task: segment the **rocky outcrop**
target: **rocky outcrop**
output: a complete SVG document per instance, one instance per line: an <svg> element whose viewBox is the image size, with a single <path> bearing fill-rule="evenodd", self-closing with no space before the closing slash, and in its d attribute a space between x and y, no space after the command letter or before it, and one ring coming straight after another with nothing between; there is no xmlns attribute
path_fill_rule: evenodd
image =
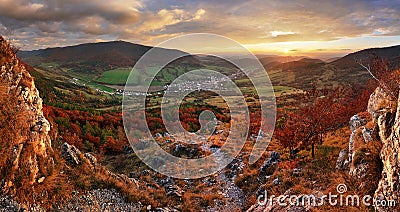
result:
<svg viewBox="0 0 400 212"><path fill-rule="evenodd" d="M259 171L261 172L259 173L263 173L267 172L268 168L269 168L274 165L277 164L280 160L280 154L274 151L273 150L270 154L270 157L265 160L263 165L261 167Z"/></svg>
<svg viewBox="0 0 400 212"><path fill-rule="evenodd" d="M361 118L358 114L351 117L349 122L351 135L350 136L349 143L348 147L340 151L336 164L336 169L348 171L349 175L354 177L356 179L361 179L367 176L369 167L369 165L366 161L356 157L356 156L363 155L365 150L362 147L366 145L373 140L373 129L369 129L365 126L368 121L364 118Z"/></svg>
<svg viewBox="0 0 400 212"><path fill-rule="evenodd" d="M93 154L89 153L84 154L74 146L64 143L61 148L61 153L65 161L58 157L59 149L53 149L49 134L50 124L43 115L42 101L33 79L22 62L16 57L14 49L0 35L0 142L0 211L45 211L50 208L59 211L138 211L142 206L138 203L127 203L122 195L114 190L92 190L83 192L78 188L72 187L74 193L68 201L62 197L54 199L61 202L45 202L45 198L52 199L54 194L51 183L68 183L72 185L71 179L59 179L65 177L64 173L70 173L85 169L86 173L97 179L106 181L111 185L118 185L126 188L139 190L137 181L122 174L115 174L99 164Z"/></svg>
<svg viewBox="0 0 400 212"><path fill-rule="evenodd" d="M375 193L375 199L381 202L385 202L387 205L395 203L396 207L390 206L384 206L380 205L376 206L377 211L396 211L400 209L400 189L399 182L400 160L399 156L400 150L399 140L400 126L400 108L398 102L400 98L396 101L392 99L389 95L386 95L382 89L378 88L373 95L372 94L368 110L374 116L379 128L379 137L383 145L380 155L383 165L382 177Z"/></svg>
<svg viewBox="0 0 400 212"><path fill-rule="evenodd" d="M168 178L161 180L161 186L164 187L165 191L167 195L168 196L172 195L177 197L181 197L183 196L183 192L175 183L173 178L169 177Z"/></svg>
<svg viewBox="0 0 400 212"><path fill-rule="evenodd" d="M83 153L78 149L74 146L67 143L62 144L62 155L68 164L72 166L81 165L86 165L94 174L94 175L98 174L105 178L115 182L121 183L134 188L138 187L135 179L130 178L123 174L117 174L112 172L101 165L97 163L96 157L91 153Z"/></svg>
<svg viewBox="0 0 400 212"><path fill-rule="evenodd" d="M32 184L38 183L38 179L43 182L46 176L51 175L54 164L53 157L53 151L48 133L50 129L50 125L43 115L42 106L42 100L32 78L24 66L16 56L11 45L10 45L0 36L0 65L1 97L0 102L2 106L2 110L7 114L1 117L8 120L0 120L1 123L8 123L8 125L3 126L9 135L9 137L3 137L1 141L2 150L1 151L2 157L6 158L7 162L0 167L7 170L6 176L3 176L5 181L2 187L7 191L15 192L16 184L22 182ZM2 132L3 136L6 134Z"/></svg>
<svg viewBox="0 0 400 212"><path fill-rule="evenodd" d="M368 104L367 111L371 114L373 118L376 123L379 123L379 119L383 120L386 114L393 114L396 112L397 104L397 99L393 98L392 96L387 94L381 87L378 87L371 95ZM386 130L386 128L382 128L381 130Z"/></svg>
<svg viewBox="0 0 400 212"><path fill-rule="evenodd" d="M80 195L78 191L74 193L74 197L69 200L66 204L56 210L63 211L112 211L121 212L125 211L128 212L139 211L144 207L139 203L132 203L126 202L123 196L114 189L108 190L110 189L98 189L94 190L88 191Z"/></svg>
<svg viewBox="0 0 400 212"><path fill-rule="evenodd" d="M369 146L371 141L376 140L381 142L382 146L380 152L380 156L383 166L380 180L374 196L375 202L384 203L374 205L377 211L399 211L400 191L399 180L400 160L399 156L400 150L399 140L400 126L400 108L398 103L400 98L397 99L392 96L387 94L384 89L378 87L370 97L367 110L371 117L372 129L367 128L365 125L367 121L357 115L353 116L350 121L350 125L351 135L349 141L349 147L341 151L338 158L336 166L337 169L346 170L352 176L360 182L360 188L372 185L365 185L365 181L372 175L371 172L381 171L374 168L377 167L370 164L374 161L363 160L363 157L367 157L372 158L369 152L365 150L364 146Z"/></svg>
<svg viewBox="0 0 400 212"><path fill-rule="evenodd" d="M79 158L82 153L74 146L72 145L67 144L69 143L64 143L62 146L62 155L66 161L74 165L76 165L80 164L80 160Z"/></svg>

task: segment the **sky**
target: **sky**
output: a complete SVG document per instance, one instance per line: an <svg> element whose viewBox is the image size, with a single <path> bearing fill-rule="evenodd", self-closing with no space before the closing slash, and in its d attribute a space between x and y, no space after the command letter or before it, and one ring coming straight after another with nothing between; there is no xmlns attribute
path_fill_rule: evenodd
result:
<svg viewBox="0 0 400 212"><path fill-rule="evenodd" d="M242 1L234 0L190 0L165 0L161 1L147 0L0 0L0 33L6 35L25 50L72 45L83 43L121 40L148 45L154 45L176 36L191 33L214 33L236 40L253 52L259 54L304 55L327 57L340 56L348 53L367 48L400 45L400 0L383 0L379 1L365 0L340 0L334 1L300 0L296 1L282 0L247 0Z"/></svg>

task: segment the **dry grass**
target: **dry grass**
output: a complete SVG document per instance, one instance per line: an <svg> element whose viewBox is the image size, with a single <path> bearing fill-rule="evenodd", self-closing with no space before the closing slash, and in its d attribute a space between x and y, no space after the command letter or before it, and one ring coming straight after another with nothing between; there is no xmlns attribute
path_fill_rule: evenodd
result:
<svg viewBox="0 0 400 212"><path fill-rule="evenodd" d="M182 209L184 211L200 211L204 208L207 207L214 206L216 202L216 200L220 200L223 199L222 195L218 194L210 193L203 194L205 193L200 193L186 192L183 197L184 203Z"/></svg>
<svg viewBox="0 0 400 212"><path fill-rule="evenodd" d="M0 159L1 178L13 182L13 186L7 192L14 195L20 202L31 203L39 203L45 207L51 207L55 202L59 202L68 197L71 193L72 187L66 180L66 175L61 172L65 162L61 159L59 154L49 155L55 163L52 168L41 158L34 158L41 156L36 156L32 145L24 145L21 151L18 169L13 169L14 165L10 160L13 148L23 143L29 139L28 133L30 132L29 125L26 120L26 111L17 107L18 101L16 97L12 95L6 95L0 103L0 118L2 125L0 129L0 155L3 155ZM33 186L30 180L34 178L28 163L35 160L38 161L39 175L45 177L44 183L35 183Z"/></svg>
<svg viewBox="0 0 400 212"><path fill-rule="evenodd" d="M261 189L262 191L266 190L269 195L281 195L290 189L290 194L300 195L301 194L313 194L313 192L319 191L326 195L330 193L337 194L336 186L340 184L346 184L348 188L346 195L358 194L360 196L367 194L372 195L376 187L375 186L379 179L380 172L378 171L374 177L372 173L368 178L367 183L369 186L364 189L359 189L360 182L349 176L347 172L342 172L335 169L336 161L340 150L348 147L350 131L348 127L343 128L329 133L325 136L323 145L316 146L316 155L314 159L307 157L298 157L294 160L287 158L281 157L281 161L278 166L275 166L268 180L263 183L258 183L257 178L259 175L258 170L253 168L245 169L243 175L237 178L236 184L243 189L246 196L246 206L247 208L256 203L256 191ZM369 157L362 159L367 161L372 166L371 170L379 170L379 164L375 154L380 149L379 142L375 142L359 147L368 149ZM358 207L350 207L330 206L326 204L323 206L312 208L312 211L368 211L372 209L364 206ZM298 175L293 174L293 168L301 168L302 172ZM288 151L278 147L274 150L281 153L282 156ZM279 185L274 185L272 180L278 178L282 181ZM304 150L304 153L300 152L299 155L309 155L310 150Z"/></svg>

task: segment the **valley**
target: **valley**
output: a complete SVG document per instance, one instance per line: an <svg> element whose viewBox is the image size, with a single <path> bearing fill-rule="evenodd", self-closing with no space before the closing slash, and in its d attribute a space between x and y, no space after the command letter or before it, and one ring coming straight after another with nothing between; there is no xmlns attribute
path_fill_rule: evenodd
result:
<svg viewBox="0 0 400 212"><path fill-rule="evenodd" d="M74 96L74 98L81 98L83 104L68 102L83 107L102 109L120 105L125 84L130 73L137 81L125 86L132 86L140 92L145 92L141 86L149 81L154 74L158 73L155 80L151 82L150 93L163 91L167 85L180 75L195 69L205 69L214 70L231 77L241 87L244 92L252 92L251 83L234 67L216 58L197 56L190 58L184 58L163 68L158 72L159 67L148 67L145 72L131 71L134 63L149 47L118 41L109 43L91 44L86 44L70 47L40 50L29 52L20 52L19 56L33 67L32 74L37 78L39 90L45 90L45 84L40 84L41 80L54 84L53 99L49 99L44 95L44 100L49 103L53 103L59 101L54 93L61 93L61 96ZM388 58L390 65L394 67L400 63L396 51L397 46L384 49L370 49L351 54L328 63L321 60L304 57L278 56L267 56L259 59L266 70L275 88L275 95L288 94L311 88L314 83L319 87L336 87L342 85L364 86L371 78L369 73L356 63L357 58L368 61L372 56ZM118 59L111 59L110 50L104 52L103 48L110 49L117 55L125 55ZM86 51L86 56L76 60L76 55ZM132 54L134 59L124 60L125 56L132 58ZM98 58L109 58L106 60L98 60ZM173 52L177 50L164 50Z"/></svg>
<svg viewBox="0 0 400 212"><path fill-rule="evenodd" d="M50 212L54 211L99 212L288 212L400 212L400 0L312 1L308 0L288 1L256 1L120 0L0 0L0 212Z"/></svg>
<svg viewBox="0 0 400 212"><path fill-rule="evenodd" d="M196 210L214 211L219 210L244 210L256 211L263 207L256 205L257 195L265 189L275 194L286 192L299 193L312 193L317 185L324 192L330 192L339 181L344 181L351 185L350 192L356 194L359 181L348 176L346 172L336 172L336 156L349 145L347 124L350 116L366 109L369 97L376 85L372 83L371 76L350 58L359 58L366 53L362 51L330 62L303 57L270 56L260 59L273 84L273 93L267 86L255 88L252 81L232 64L219 58L199 55L182 58L169 64L158 72L159 67L148 67L143 70L132 70L126 61L101 60L97 58L110 57L97 52L92 57L90 51L78 61L74 56L98 45L106 45L117 55L125 54L124 49L135 44L112 42L103 44L83 44L78 46L19 53L25 68L32 76L43 100L43 115L50 123L54 149L65 159L57 159L59 163L69 164L67 168L57 167L60 173L44 174L44 180L57 179L67 173L70 184L56 180L61 186L70 186L65 191L84 192L85 197L99 202L98 195L114 195L116 199L121 194L130 203L120 202L118 207L187 211ZM204 76L187 73L198 68L218 71L234 81L239 88L249 109L251 122L248 137L239 155L225 169L208 177L192 180L173 179L153 171L133 151L125 134L122 115L122 101L124 96L143 96L146 100L146 119L153 137L161 148L172 155L182 158L204 158L216 152L223 165L226 152L220 151L231 131L232 118L226 102L231 98L234 103L236 96L223 99L217 94L206 90L216 90L229 93L230 88L225 86L225 78L210 76L204 80ZM268 93L269 101L276 97L277 111L277 121L272 141L259 161L254 164L249 164L249 158L256 139L260 136L260 102L257 92ZM185 96L178 110L181 124L190 133L171 135L167 132L160 114L162 99L167 91L173 93L183 93L189 90L197 90ZM201 113L208 110L214 112L216 120L215 129L201 129L210 136L200 134L201 125L198 119ZM379 50L364 50L376 52L380 56L388 56L390 67L398 63L397 52L389 53ZM87 207L73 194L65 207ZM261 80L262 70L250 70L254 81ZM184 75L184 83L173 83L174 79ZM141 148L149 145L145 138L137 144ZM374 156L373 149L368 148L352 151L365 151ZM167 102L164 107L172 109L176 102ZM161 163L161 159L150 161L153 167ZM372 195L370 187L360 191ZM56 207L43 199L45 207ZM56 187L58 195L63 194L62 187ZM323 210L335 209L324 205ZM323 174L316 175L317 170L323 170ZM125 84L130 74L132 80ZM136 123L134 116L130 123ZM150 148L146 154L153 154ZM362 119L369 120L368 114ZM146 84L150 84L150 88L146 90ZM143 126L134 126L137 130ZM366 155L367 160L374 160ZM154 74L156 79L150 81ZM295 183L301 181L301 186Z"/></svg>

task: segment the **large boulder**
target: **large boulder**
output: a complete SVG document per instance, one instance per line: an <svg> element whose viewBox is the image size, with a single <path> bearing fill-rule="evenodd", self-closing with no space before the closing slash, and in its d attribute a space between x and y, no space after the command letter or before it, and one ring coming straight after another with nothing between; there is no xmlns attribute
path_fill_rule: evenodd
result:
<svg viewBox="0 0 400 212"><path fill-rule="evenodd" d="M8 161L0 168L0 172L4 173L4 183L3 188L11 193L15 193L19 181L33 185L37 183L39 179L51 175L54 167L54 163L53 156L54 152L51 146L51 140L48 133L50 129L50 124L43 115L42 104L42 100L36 87L33 78L27 70L27 68L16 56L12 46L7 43L4 38L0 36L0 107L3 114L0 118L0 123L3 123L1 128L2 140L4 148L0 149L0 155Z"/></svg>
<svg viewBox="0 0 400 212"><path fill-rule="evenodd" d="M369 145L367 144L373 140L374 129L369 129L365 126L368 121L366 118L363 118L359 115L355 115L350 118L349 124L350 128L351 135L350 133L349 143L348 147L340 151L336 164L336 169L346 171L354 178L360 180L367 176L368 170L369 165L367 161L360 158L361 155L368 154L363 151L365 151L364 146Z"/></svg>
<svg viewBox="0 0 400 212"><path fill-rule="evenodd" d="M261 174L268 174L266 173L269 168L276 164L280 161L280 154L277 152L273 151L270 153L270 157L265 160L263 164L260 168L260 170L259 170Z"/></svg>
<svg viewBox="0 0 400 212"><path fill-rule="evenodd" d="M380 113L377 119L379 128L379 136L383 145L380 155L383 165L382 177L375 193L375 199L386 203L387 205L395 203L396 207L390 206L383 207L385 206L378 205L375 207L377 211L400 211L400 188L399 184L400 180L400 176L399 172L400 168L400 138L399 140L400 132L400 108L397 102L393 103L392 99L388 99L384 102L388 102L385 108L385 113ZM390 98L384 96L381 98ZM376 113L376 111L370 111Z"/></svg>
<svg viewBox="0 0 400 212"><path fill-rule="evenodd" d="M390 95L381 87L378 87L370 96L370 98L368 104L367 110L372 116L375 121L377 121L379 117L383 114L388 113L394 113L396 112L397 102L397 98Z"/></svg>
<svg viewBox="0 0 400 212"><path fill-rule="evenodd" d="M64 143L62 146L62 155L64 159L68 162L73 165L78 165L81 163L80 159L80 155L82 154L79 149L72 145L67 144L69 143Z"/></svg>

